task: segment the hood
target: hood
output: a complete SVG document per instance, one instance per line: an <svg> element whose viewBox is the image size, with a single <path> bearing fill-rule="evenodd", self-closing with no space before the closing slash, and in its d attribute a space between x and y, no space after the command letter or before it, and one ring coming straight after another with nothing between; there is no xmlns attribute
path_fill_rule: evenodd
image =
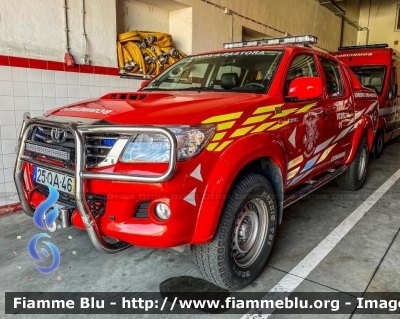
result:
<svg viewBox="0 0 400 319"><path fill-rule="evenodd" d="M260 95L251 93L207 92L185 92L173 91L171 92L146 92L124 93L111 93L99 99L84 101L63 107L47 112L44 116L57 116L83 118L105 120L112 123L121 124L160 125L182 125L196 117L201 117L202 114L207 115L212 111L218 108L261 97Z"/></svg>

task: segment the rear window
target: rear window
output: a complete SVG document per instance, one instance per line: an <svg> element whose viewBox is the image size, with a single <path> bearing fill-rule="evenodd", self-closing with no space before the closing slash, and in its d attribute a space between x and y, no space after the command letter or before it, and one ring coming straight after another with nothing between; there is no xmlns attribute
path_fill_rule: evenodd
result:
<svg viewBox="0 0 400 319"><path fill-rule="evenodd" d="M385 79L386 67L382 66L350 66L351 69L357 77L363 86L369 88L373 89L379 95L381 95L383 91Z"/></svg>

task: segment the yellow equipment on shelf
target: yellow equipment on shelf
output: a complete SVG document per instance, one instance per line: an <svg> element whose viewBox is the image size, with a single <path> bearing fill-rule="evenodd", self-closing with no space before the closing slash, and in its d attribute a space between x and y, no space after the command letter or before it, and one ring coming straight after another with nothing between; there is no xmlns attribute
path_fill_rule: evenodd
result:
<svg viewBox="0 0 400 319"><path fill-rule="evenodd" d="M138 31L136 30L123 33L118 36L117 44L118 66L121 74L130 73L148 75L154 75L181 59L186 55L183 52L175 48L172 37L170 34L158 32L146 31Z"/></svg>

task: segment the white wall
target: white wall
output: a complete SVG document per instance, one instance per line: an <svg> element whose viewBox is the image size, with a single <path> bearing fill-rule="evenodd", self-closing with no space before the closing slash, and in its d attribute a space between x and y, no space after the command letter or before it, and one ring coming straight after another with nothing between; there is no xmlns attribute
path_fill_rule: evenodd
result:
<svg viewBox="0 0 400 319"><path fill-rule="evenodd" d="M132 30L149 31L156 31L168 33L169 31L169 11L137 1L116 0L117 28L118 33L121 33Z"/></svg>
<svg viewBox="0 0 400 319"><path fill-rule="evenodd" d="M388 43L390 47L400 51L400 45L393 42L400 40L400 31L395 32L396 11L397 5L400 4L400 1L394 0L376 0L372 1L372 5L370 9L370 0L362 0L361 5L360 20L360 24L365 25L369 25L370 32L360 32L358 38L358 44L367 44Z"/></svg>
<svg viewBox="0 0 400 319"><path fill-rule="evenodd" d="M172 11L169 12L169 18L170 24L169 33L173 36L175 47L187 54L192 54L193 48L193 11L191 7Z"/></svg>
<svg viewBox="0 0 400 319"><path fill-rule="evenodd" d="M15 149L22 122L22 117L25 112L30 112L32 116L40 116L45 112L54 108L92 98L97 98L110 92L137 91L141 82L136 80L122 79L116 76L91 74L22 68L16 67L0 66L0 206L13 203L18 201L13 180L13 173L16 157Z"/></svg>
<svg viewBox="0 0 400 319"><path fill-rule="evenodd" d="M63 0L0 0L0 54L13 56L34 58L57 61L63 61L65 50L64 13ZM86 0L86 30L89 42L89 55L93 65L116 67L116 13L115 0ZM67 0L69 25L70 47L76 63L80 63L85 50L84 39L82 33L82 0Z"/></svg>

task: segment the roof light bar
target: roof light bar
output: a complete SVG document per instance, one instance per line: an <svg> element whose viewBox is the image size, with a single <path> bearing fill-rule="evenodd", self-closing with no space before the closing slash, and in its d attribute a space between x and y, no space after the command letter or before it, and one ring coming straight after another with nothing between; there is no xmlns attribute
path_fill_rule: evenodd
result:
<svg viewBox="0 0 400 319"><path fill-rule="evenodd" d="M249 41L238 42L224 43L224 49L241 48L260 46L282 45L285 44L316 44L318 39L318 38L312 35L304 35L300 36L294 36L279 38L271 38L259 40Z"/></svg>
<svg viewBox="0 0 400 319"><path fill-rule="evenodd" d="M351 46L343 46L338 48L339 51L352 50L359 49L376 48L385 48L389 47L389 45L384 43L380 44L367 45Z"/></svg>

